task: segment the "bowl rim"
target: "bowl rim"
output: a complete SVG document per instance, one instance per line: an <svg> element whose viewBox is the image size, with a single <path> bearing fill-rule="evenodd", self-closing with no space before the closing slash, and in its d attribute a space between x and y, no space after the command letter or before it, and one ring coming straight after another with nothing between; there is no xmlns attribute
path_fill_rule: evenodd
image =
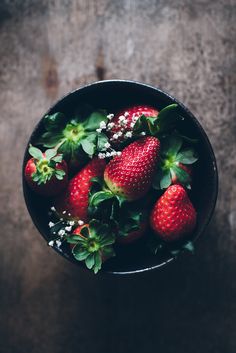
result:
<svg viewBox="0 0 236 353"><path fill-rule="evenodd" d="M123 79L110 79L106 80L95 81L77 88L64 94L64 95L51 104L49 108L39 120L37 124L35 125L26 145L23 156L22 171L22 186L24 199L27 209L35 227L43 238L47 241L46 237L40 229L40 225L28 204L26 195L27 193L26 188L26 184L24 176L24 171L29 144L34 134L38 129L45 115L49 114L57 105L70 96L78 92L91 87L100 86L106 84L113 84L117 83L126 84L147 88L157 92L162 95L165 96L180 106L195 123L200 131L207 145L213 166L214 174L214 186L212 194L212 201L210 210L208 213L208 217L206 218L201 231L193 238L194 244L206 229L213 215L217 200L219 179L216 158L208 136L204 129L198 120L188 108L184 104L164 90L159 88L139 81ZM132 275L163 268L168 264L179 259L180 255L184 254L188 250L183 249L176 255L172 255L165 261L156 265L134 270L122 270L118 271L101 269L98 274L122 275ZM79 265L78 261L74 260L61 250L54 246L53 249L64 258L77 265ZM89 271L80 264L79 268Z"/></svg>

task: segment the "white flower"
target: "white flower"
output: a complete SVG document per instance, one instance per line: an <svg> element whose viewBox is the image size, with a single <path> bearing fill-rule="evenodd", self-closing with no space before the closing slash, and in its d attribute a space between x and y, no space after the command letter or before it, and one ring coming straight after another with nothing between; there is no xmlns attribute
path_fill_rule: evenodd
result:
<svg viewBox="0 0 236 353"><path fill-rule="evenodd" d="M122 131L119 131L117 132L118 136L122 136Z"/></svg>
<svg viewBox="0 0 236 353"><path fill-rule="evenodd" d="M66 214L66 213L65 209L62 213L62 214Z"/></svg>
<svg viewBox="0 0 236 353"><path fill-rule="evenodd" d="M69 221L69 225L72 226L75 224L75 221Z"/></svg>
<svg viewBox="0 0 236 353"><path fill-rule="evenodd" d="M52 240L48 242L48 245L52 247L54 245L54 241Z"/></svg>
<svg viewBox="0 0 236 353"><path fill-rule="evenodd" d="M100 124L100 129L105 129L106 128L106 124L105 121L101 121Z"/></svg>
<svg viewBox="0 0 236 353"><path fill-rule="evenodd" d="M60 247L62 243L60 240L56 240L56 243L57 247Z"/></svg>
<svg viewBox="0 0 236 353"><path fill-rule="evenodd" d="M81 220L79 220L78 223L80 225L84 225L84 222Z"/></svg>
<svg viewBox="0 0 236 353"><path fill-rule="evenodd" d="M115 156L116 155L116 151L113 150L111 153L111 156Z"/></svg>
<svg viewBox="0 0 236 353"><path fill-rule="evenodd" d="M97 131L95 132L101 133L102 129L101 128L99 128L95 130Z"/></svg>
<svg viewBox="0 0 236 353"><path fill-rule="evenodd" d="M121 155L121 151L117 151L116 153L118 157L119 156Z"/></svg>
<svg viewBox="0 0 236 353"><path fill-rule="evenodd" d="M127 133L126 131L125 137L130 138L132 137L132 133L133 132L129 131Z"/></svg>
<svg viewBox="0 0 236 353"><path fill-rule="evenodd" d="M106 142L104 145L104 146L106 149L110 147L111 146L109 142Z"/></svg>
<svg viewBox="0 0 236 353"><path fill-rule="evenodd" d="M55 224L54 223L50 221L48 224L50 228L54 226Z"/></svg>
<svg viewBox="0 0 236 353"><path fill-rule="evenodd" d="M118 134L114 134L113 137L113 139L118 139L119 137L119 135Z"/></svg>
<svg viewBox="0 0 236 353"><path fill-rule="evenodd" d="M146 132L141 132L140 134L141 136L145 136L146 134Z"/></svg>
<svg viewBox="0 0 236 353"><path fill-rule="evenodd" d="M71 231L72 227L73 226L68 226L64 228L66 229L65 230L69 232Z"/></svg>
<svg viewBox="0 0 236 353"><path fill-rule="evenodd" d="M106 157L110 157L111 156L111 152L106 152Z"/></svg>
<svg viewBox="0 0 236 353"><path fill-rule="evenodd" d="M114 114L108 114L107 117L110 121L114 116Z"/></svg>
<svg viewBox="0 0 236 353"><path fill-rule="evenodd" d="M107 124L107 130L111 130L115 125L115 123L111 122Z"/></svg>
<svg viewBox="0 0 236 353"><path fill-rule="evenodd" d="M63 236L65 234L65 230L61 229L62 230L59 230L58 234L59 236Z"/></svg>
<svg viewBox="0 0 236 353"><path fill-rule="evenodd" d="M106 157L105 153L99 153L98 156L99 159L104 159Z"/></svg>
<svg viewBox="0 0 236 353"><path fill-rule="evenodd" d="M119 123L124 126L126 126L128 122L128 120L126 119L123 120Z"/></svg>
<svg viewBox="0 0 236 353"><path fill-rule="evenodd" d="M132 119L133 122L135 123L139 118L140 117L133 116Z"/></svg>
<svg viewBox="0 0 236 353"><path fill-rule="evenodd" d="M132 122L130 125L131 129L132 128L135 126L135 122Z"/></svg>
<svg viewBox="0 0 236 353"><path fill-rule="evenodd" d="M55 207L53 205L51 208L52 211L56 211Z"/></svg>
<svg viewBox="0 0 236 353"><path fill-rule="evenodd" d="M124 114L125 117L129 116L129 112L126 111Z"/></svg>
<svg viewBox="0 0 236 353"><path fill-rule="evenodd" d="M124 122L122 121L126 120L124 115L120 115L122 116L119 116L118 120L120 121L118 122Z"/></svg>

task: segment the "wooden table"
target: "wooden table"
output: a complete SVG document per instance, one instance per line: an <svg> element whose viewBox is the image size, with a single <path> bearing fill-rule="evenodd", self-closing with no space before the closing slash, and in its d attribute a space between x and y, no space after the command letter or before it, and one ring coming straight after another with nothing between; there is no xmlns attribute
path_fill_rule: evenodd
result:
<svg viewBox="0 0 236 353"><path fill-rule="evenodd" d="M0 303L0 352L7 353L73 353L111 352L116 353L142 352L232 353L236 351L235 327L236 323L236 168L236 106L235 44L236 26L235 1L147 0L91 0L69 1L5 0L0 2L0 136L1 140L0 159L0 202L1 232L0 265L1 296ZM92 81L112 78L122 78L142 81L160 87L175 96L192 110L206 130L214 147L218 162L220 181L219 198L215 215L205 235L198 244L195 256L186 256L163 270L130 278L94 276L80 270L59 256L46 245L34 227L26 210L21 190L21 168L23 153L27 140L34 126L52 102L70 90Z"/></svg>

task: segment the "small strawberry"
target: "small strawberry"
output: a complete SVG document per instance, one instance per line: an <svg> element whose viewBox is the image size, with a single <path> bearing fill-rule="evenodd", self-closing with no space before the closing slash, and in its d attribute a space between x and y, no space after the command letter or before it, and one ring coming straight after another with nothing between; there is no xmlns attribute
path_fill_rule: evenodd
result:
<svg viewBox="0 0 236 353"><path fill-rule="evenodd" d="M25 167L24 173L26 182L32 190L39 194L43 196L55 196L61 192L66 186L68 182L68 178L67 165L63 159L61 154L58 154L56 149L47 149L44 153L36 147L30 146L29 149L29 153L33 158L29 159Z"/></svg>
<svg viewBox="0 0 236 353"><path fill-rule="evenodd" d="M64 192L55 200L55 207L57 212L62 218L69 219L81 220L85 222L88 220L88 209L89 193L92 183L91 179L95 177L99 177L103 175L106 164L105 160L94 157L90 162L69 181L68 186Z"/></svg>
<svg viewBox="0 0 236 353"><path fill-rule="evenodd" d="M135 230L132 230L125 235L123 234L117 237L117 241L118 243L126 245L126 244L130 244L134 242L140 238L144 235L147 228L147 224L148 223L144 222L140 225L140 228Z"/></svg>
<svg viewBox="0 0 236 353"><path fill-rule="evenodd" d="M120 196L129 201L137 200L146 194L151 186L152 181L158 161L160 146L159 140L155 137L148 136L135 141L126 147L119 156L114 157L108 164L105 169L104 175L104 179L108 187L113 194Z"/></svg>
<svg viewBox="0 0 236 353"><path fill-rule="evenodd" d="M153 182L153 187L156 189L164 189L173 184L181 184L191 190L192 176L192 166L198 159L196 152L193 148L186 147L182 147L184 142L182 137L174 134L162 140L162 148L160 154L160 167L155 176Z"/></svg>
<svg viewBox="0 0 236 353"><path fill-rule="evenodd" d="M173 241L178 239L190 233L194 230L196 223L196 219L197 215L195 210L185 190L180 184L169 186L163 195L159 198L154 207L151 213L150 219L150 223L152 228L157 235L161 238L166 241Z"/></svg>
<svg viewBox="0 0 236 353"><path fill-rule="evenodd" d="M108 129L110 138L113 144L116 145L123 142L128 138L132 136L132 131L135 124L140 117L144 115L146 117L157 117L158 111L153 107L146 105L139 105L137 106L129 107L120 111L120 112L115 115L108 125ZM109 126L112 128L109 130Z"/></svg>
<svg viewBox="0 0 236 353"><path fill-rule="evenodd" d="M101 269L102 263L111 257L115 255L112 245L114 244L115 240L115 236L110 230L107 224L104 224L96 220L91 220L89 223L78 227L73 231L72 235L68 236L67 239L71 246L73 255L77 261L84 261L88 269L92 269L96 273Z"/></svg>

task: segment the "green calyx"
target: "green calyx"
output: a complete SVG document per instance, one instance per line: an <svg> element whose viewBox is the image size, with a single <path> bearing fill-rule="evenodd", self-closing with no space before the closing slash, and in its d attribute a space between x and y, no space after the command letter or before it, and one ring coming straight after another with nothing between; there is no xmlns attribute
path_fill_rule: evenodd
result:
<svg viewBox="0 0 236 353"><path fill-rule="evenodd" d="M86 115L82 114L76 115L72 119L68 120L63 113L58 112L54 114L44 116L44 123L45 130L38 142L38 144L42 145L47 148L59 146L58 150L68 162L71 162L89 157L90 158L97 153L105 150L105 145L108 141L108 137L100 130L100 123L102 122L106 124L108 120L105 111L89 111Z"/></svg>
<svg viewBox="0 0 236 353"><path fill-rule="evenodd" d="M143 115L138 119L134 126L133 130L133 134L137 136L139 136L144 132L148 135L154 136L158 136L162 133L171 128L174 122L175 123L180 117L179 112L179 108L177 104L171 104L162 109L156 117L147 117Z"/></svg>
<svg viewBox="0 0 236 353"><path fill-rule="evenodd" d="M34 158L34 162L36 167L36 172L32 174L32 177L33 181L37 183L38 185L45 184L54 176L59 180L63 180L66 171L59 169L56 168L57 164L62 162L62 155L57 154L57 150L55 149L49 149L44 152L44 153L39 149L30 145L29 150L29 154Z"/></svg>
<svg viewBox="0 0 236 353"><path fill-rule="evenodd" d="M161 158L160 167L155 176L153 182L153 189L164 189L171 185L173 180L177 179L179 183L190 189L191 187L191 177L187 171L182 167L190 165L194 163L198 160L198 156L193 148L183 147L184 141L183 137L174 134L170 136L165 138L164 138L161 144L162 148L161 153Z"/></svg>
<svg viewBox="0 0 236 353"><path fill-rule="evenodd" d="M96 273L101 269L102 263L105 259L115 256L113 245L115 241L115 235L107 224L94 219L89 222L90 223L82 228L79 235L74 234L66 238L69 243L74 245L72 249L72 253L76 260L80 261L84 261L88 269L92 269Z"/></svg>

